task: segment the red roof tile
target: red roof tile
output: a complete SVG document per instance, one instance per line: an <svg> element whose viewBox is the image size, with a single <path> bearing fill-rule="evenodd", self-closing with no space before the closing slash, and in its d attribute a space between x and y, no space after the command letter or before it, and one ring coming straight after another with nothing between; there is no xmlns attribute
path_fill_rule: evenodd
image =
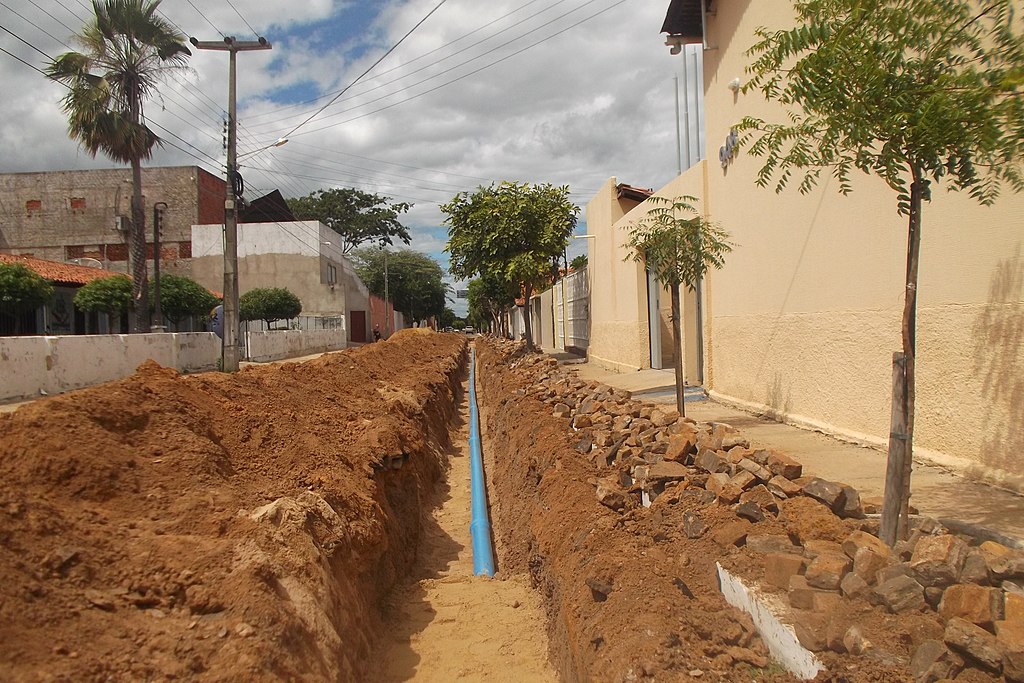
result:
<svg viewBox="0 0 1024 683"><path fill-rule="evenodd" d="M47 280L54 282L83 285L95 280L124 274L109 270L76 265L45 260L27 256L0 253L0 263L21 263Z"/></svg>

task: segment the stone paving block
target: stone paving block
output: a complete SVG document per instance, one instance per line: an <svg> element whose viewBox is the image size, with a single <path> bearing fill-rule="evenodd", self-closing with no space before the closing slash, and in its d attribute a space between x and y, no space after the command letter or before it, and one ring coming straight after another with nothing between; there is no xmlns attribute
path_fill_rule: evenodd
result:
<svg viewBox="0 0 1024 683"><path fill-rule="evenodd" d="M929 586L946 586L955 582L959 576L968 552L967 543L949 533L937 536L927 536L920 539L915 548L910 564L922 585Z"/></svg>
<svg viewBox="0 0 1024 683"><path fill-rule="evenodd" d="M766 485L771 492L778 497L783 498L790 498L800 494L801 488L798 484L780 475L776 475L769 480Z"/></svg>
<svg viewBox="0 0 1024 683"><path fill-rule="evenodd" d="M720 526L713 532L712 537L717 544L725 548L743 545L746 539L748 533L752 526L749 521L739 519Z"/></svg>
<svg viewBox="0 0 1024 683"><path fill-rule="evenodd" d="M963 669L963 662L961 658L949 650L943 642L936 640L926 640L919 645L912 656L909 668L915 683L936 683L941 680L954 678Z"/></svg>
<svg viewBox="0 0 1024 683"><path fill-rule="evenodd" d="M940 615L946 620L954 618L960 618L988 629L993 628L996 621L1002 619L1003 613L1003 594L1000 589L985 587L973 584L954 584L945 590L938 608Z"/></svg>
<svg viewBox="0 0 1024 683"><path fill-rule="evenodd" d="M759 484L741 494L740 499L740 503L751 502L756 504L764 510L772 512L778 512L778 505L775 496L769 491L765 485Z"/></svg>
<svg viewBox="0 0 1024 683"><path fill-rule="evenodd" d="M788 588L791 577L799 574L804 570L806 559L799 555L788 553L775 552L767 554L764 560L765 582L769 585L784 589ZM752 539L748 536L748 548Z"/></svg>
<svg viewBox="0 0 1024 683"><path fill-rule="evenodd" d="M858 549L862 547L866 547L871 549L877 554L887 557L891 556L891 549L885 543L875 536L862 530L858 530L851 533L841 544L844 553L853 560Z"/></svg>
<svg viewBox="0 0 1024 683"><path fill-rule="evenodd" d="M850 569L852 562L843 554L823 553L816 556L807 567L805 574L809 585L816 588L834 591L839 590L842 579Z"/></svg>
<svg viewBox="0 0 1024 683"><path fill-rule="evenodd" d="M965 620L955 617L947 622L943 638L944 642L950 647L971 660L992 671L999 672L1002 667L1002 651L993 635L982 628Z"/></svg>
<svg viewBox="0 0 1024 683"><path fill-rule="evenodd" d="M853 572L863 579L870 585L876 582L879 571L886 567L891 561L889 555L883 555L876 552L872 547L865 546L857 549L853 562Z"/></svg>
<svg viewBox="0 0 1024 683"><path fill-rule="evenodd" d="M802 477L802 464L785 454L775 451L769 451L764 465L775 475L781 476L788 480L794 480Z"/></svg>
<svg viewBox="0 0 1024 683"><path fill-rule="evenodd" d="M752 535L748 537L746 545L748 549L767 554L770 553L800 553L802 548L793 544L789 537L784 535Z"/></svg>
<svg viewBox="0 0 1024 683"><path fill-rule="evenodd" d="M897 613L922 610L926 605L923 587L914 579L905 575L900 575L879 584L875 589L874 593L890 612Z"/></svg>
<svg viewBox="0 0 1024 683"><path fill-rule="evenodd" d="M803 494L821 502L828 507L834 512L841 508L845 500L843 488L840 484L832 482L816 477L804 477L796 481L801 485Z"/></svg>

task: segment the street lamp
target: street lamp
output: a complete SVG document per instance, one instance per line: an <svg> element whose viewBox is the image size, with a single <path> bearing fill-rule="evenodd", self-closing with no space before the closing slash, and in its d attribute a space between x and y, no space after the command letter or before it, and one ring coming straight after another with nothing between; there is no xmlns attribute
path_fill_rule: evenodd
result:
<svg viewBox="0 0 1024 683"><path fill-rule="evenodd" d="M236 156L236 161L243 158L271 148L282 146L288 142L290 138L279 138L277 141L254 150L240 154Z"/></svg>

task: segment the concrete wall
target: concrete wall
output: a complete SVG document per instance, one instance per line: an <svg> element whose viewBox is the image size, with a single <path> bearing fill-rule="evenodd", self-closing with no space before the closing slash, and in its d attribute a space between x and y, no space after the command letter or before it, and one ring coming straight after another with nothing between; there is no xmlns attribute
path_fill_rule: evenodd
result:
<svg viewBox="0 0 1024 683"><path fill-rule="evenodd" d="M62 262L80 258L97 259L106 268L123 272L127 270L128 251L125 234L115 229L119 217L131 217L131 169L116 169L0 174L0 191L8 208L0 216L0 250ZM163 272L188 275L191 253L191 225L223 219L224 181L196 166L143 168L142 176L147 238L152 243L153 227L153 207L156 202L167 202L164 214L161 256Z"/></svg>
<svg viewBox="0 0 1024 683"><path fill-rule="evenodd" d="M287 330L252 332L246 334L246 342L250 361L265 362L344 349L348 346L344 327L333 330Z"/></svg>
<svg viewBox="0 0 1024 683"><path fill-rule="evenodd" d="M0 375L4 378L0 388L0 403L38 397L41 393L54 394L118 379L132 374L141 363L151 359L165 366L191 372L214 369L220 356L220 340L211 333L170 333L133 335L90 335L55 337L0 337Z"/></svg>
<svg viewBox="0 0 1024 683"><path fill-rule="evenodd" d="M806 196L791 188L779 194L754 184L761 160L741 151L727 170L717 163L718 151L734 123L747 114L783 122L785 112L756 93L735 95L726 85L734 78L744 79L755 27L784 28L792 25L791 3L781 0L719 2L716 16L709 17L709 42L718 48L705 53L705 95L709 165L705 209L731 233L736 246L722 271L708 277L706 323L706 382L715 395L771 411L786 419L881 444L887 441L890 410L891 354L900 348L907 224L896 212L896 193L874 177L855 175L852 194L844 197L828 179ZM916 453L997 480L1020 471L1024 449L1021 406L1024 387L1024 196L1009 194L988 209L937 184L923 214L918 313Z"/></svg>
<svg viewBox="0 0 1024 683"><path fill-rule="evenodd" d="M535 314L534 320L535 326L533 331L537 344L546 349L551 349L555 347L554 295L552 287L533 298Z"/></svg>

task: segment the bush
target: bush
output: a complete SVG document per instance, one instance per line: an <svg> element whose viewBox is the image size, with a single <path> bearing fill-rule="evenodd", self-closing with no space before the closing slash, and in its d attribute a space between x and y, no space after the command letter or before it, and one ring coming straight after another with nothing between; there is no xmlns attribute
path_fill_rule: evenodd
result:
<svg viewBox="0 0 1024 683"><path fill-rule="evenodd" d="M0 262L0 311L13 314L33 310L46 304L53 295L53 287L46 280L23 264L19 263L4 264Z"/></svg>
<svg viewBox="0 0 1024 683"><path fill-rule="evenodd" d="M81 287L76 293L73 301L76 308L86 312L95 312L118 315L126 312L130 309L132 301L132 284L130 279L124 276L113 276L92 281Z"/></svg>
<svg viewBox="0 0 1024 683"><path fill-rule="evenodd" d="M297 317L302 311L302 304L296 295L284 288L259 288L248 291L239 298L240 320L263 320L269 326L272 321Z"/></svg>
<svg viewBox="0 0 1024 683"><path fill-rule="evenodd" d="M190 278L170 274L160 276L161 304L161 310L163 317L176 325L183 319L191 315L196 316L204 316L209 314L212 309L218 305L219 301L213 294ZM154 286L151 282L150 303L154 302Z"/></svg>

